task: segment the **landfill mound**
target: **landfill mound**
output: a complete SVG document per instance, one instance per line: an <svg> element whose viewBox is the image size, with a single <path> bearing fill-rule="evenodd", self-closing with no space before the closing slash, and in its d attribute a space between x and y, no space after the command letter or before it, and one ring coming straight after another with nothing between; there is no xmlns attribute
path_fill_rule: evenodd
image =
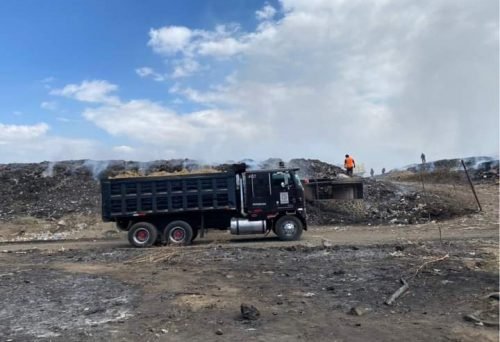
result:
<svg viewBox="0 0 500 342"><path fill-rule="evenodd" d="M146 176L164 174L183 174L191 172L223 171L229 169L232 164L208 165L187 159L173 159L148 162L122 161L99 161L83 160L21 164L8 164L0 165L0 181L2 188L0 195L0 221L10 221L29 218L34 218L56 223L67 215L87 218L86 224L89 218L97 223L100 219L100 190L99 179L111 177L130 176ZM369 223L415 223L448 218L468 213L474 210L474 205L460 200L460 196L452 196L429 191L425 194L414 188L394 183L388 179L370 179L364 178L364 200L339 200L311 202L307 204L310 224ZM345 177L343 170L337 166L313 159L292 159L284 164L288 167L298 167L302 178L334 178ZM277 168L282 160L277 157L260 162L244 160L251 168Z"/></svg>

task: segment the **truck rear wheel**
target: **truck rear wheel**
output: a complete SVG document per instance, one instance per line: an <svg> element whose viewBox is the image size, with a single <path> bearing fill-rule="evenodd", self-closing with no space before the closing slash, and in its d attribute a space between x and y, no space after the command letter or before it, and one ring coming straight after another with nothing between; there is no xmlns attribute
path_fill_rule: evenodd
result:
<svg viewBox="0 0 500 342"><path fill-rule="evenodd" d="M131 245L138 247L148 247L152 246L155 242L157 238L158 232L156 228L153 224L146 222L138 222L133 225L128 232L128 239Z"/></svg>
<svg viewBox="0 0 500 342"><path fill-rule="evenodd" d="M180 221L173 221L167 225L164 231L164 240L167 245L189 245L193 238L193 230L191 226L187 222L178 220Z"/></svg>
<svg viewBox="0 0 500 342"><path fill-rule="evenodd" d="M303 225L301 221L297 217L293 216L286 215L279 218L274 227L274 231L281 241L290 241L299 240L302 234L303 229Z"/></svg>

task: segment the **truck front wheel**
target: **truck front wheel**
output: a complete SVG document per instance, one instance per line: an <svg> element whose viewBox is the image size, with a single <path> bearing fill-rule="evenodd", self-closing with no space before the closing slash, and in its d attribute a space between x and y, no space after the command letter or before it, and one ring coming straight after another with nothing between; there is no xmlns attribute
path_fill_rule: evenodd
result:
<svg viewBox="0 0 500 342"><path fill-rule="evenodd" d="M293 216L286 215L279 218L274 227L274 231L281 241L290 241L299 240L302 234L303 229L303 225L301 221L297 217Z"/></svg>
<svg viewBox="0 0 500 342"><path fill-rule="evenodd" d="M167 245L189 245L193 238L193 230L191 226L187 222L178 220L180 221L173 221L167 225L164 231L164 240Z"/></svg>
<svg viewBox="0 0 500 342"><path fill-rule="evenodd" d="M153 224L146 222L138 222L132 225L128 233L128 239L131 245L138 247L148 247L152 246L155 242L157 238L158 233L156 228Z"/></svg>

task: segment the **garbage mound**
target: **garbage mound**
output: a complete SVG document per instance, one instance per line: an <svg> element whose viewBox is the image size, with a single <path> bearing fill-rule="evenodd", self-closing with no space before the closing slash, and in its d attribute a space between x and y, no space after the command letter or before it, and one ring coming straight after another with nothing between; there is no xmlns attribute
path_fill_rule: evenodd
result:
<svg viewBox="0 0 500 342"><path fill-rule="evenodd" d="M475 212L476 208L470 193L465 193L463 189L428 189L424 191L418 183L412 184L401 184L379 179L363 178L364 198L357 200L346 200L316 201L308 204L308 221L314 225L349 224L359 223L372 225L383 224L416 224L443 220Z"/></svg>

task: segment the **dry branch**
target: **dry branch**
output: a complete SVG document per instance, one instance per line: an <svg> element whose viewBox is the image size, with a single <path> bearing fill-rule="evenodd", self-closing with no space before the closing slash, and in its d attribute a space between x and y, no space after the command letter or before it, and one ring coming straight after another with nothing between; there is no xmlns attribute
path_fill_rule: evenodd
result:
<svg viewBox="0 0 500 342"><path fill-rule="evenodd" d="M385 301L385 304L388 305L392 305L394 301L398 299L402 294L408 290L409 286L405 279L401 278L400 281L403 285L396 291L393 293L389 299Z"/></svg>
<svg viewBox="0 0 500 342"><path fill-rule="evenodd" d="M414 279L423 268L429 264L441 261L446 259L449 258L449 254L447 254L443 256L432 260L430 260L424 263L419 267L418 268L415 273L412 277L411 279Z"/></svg>

